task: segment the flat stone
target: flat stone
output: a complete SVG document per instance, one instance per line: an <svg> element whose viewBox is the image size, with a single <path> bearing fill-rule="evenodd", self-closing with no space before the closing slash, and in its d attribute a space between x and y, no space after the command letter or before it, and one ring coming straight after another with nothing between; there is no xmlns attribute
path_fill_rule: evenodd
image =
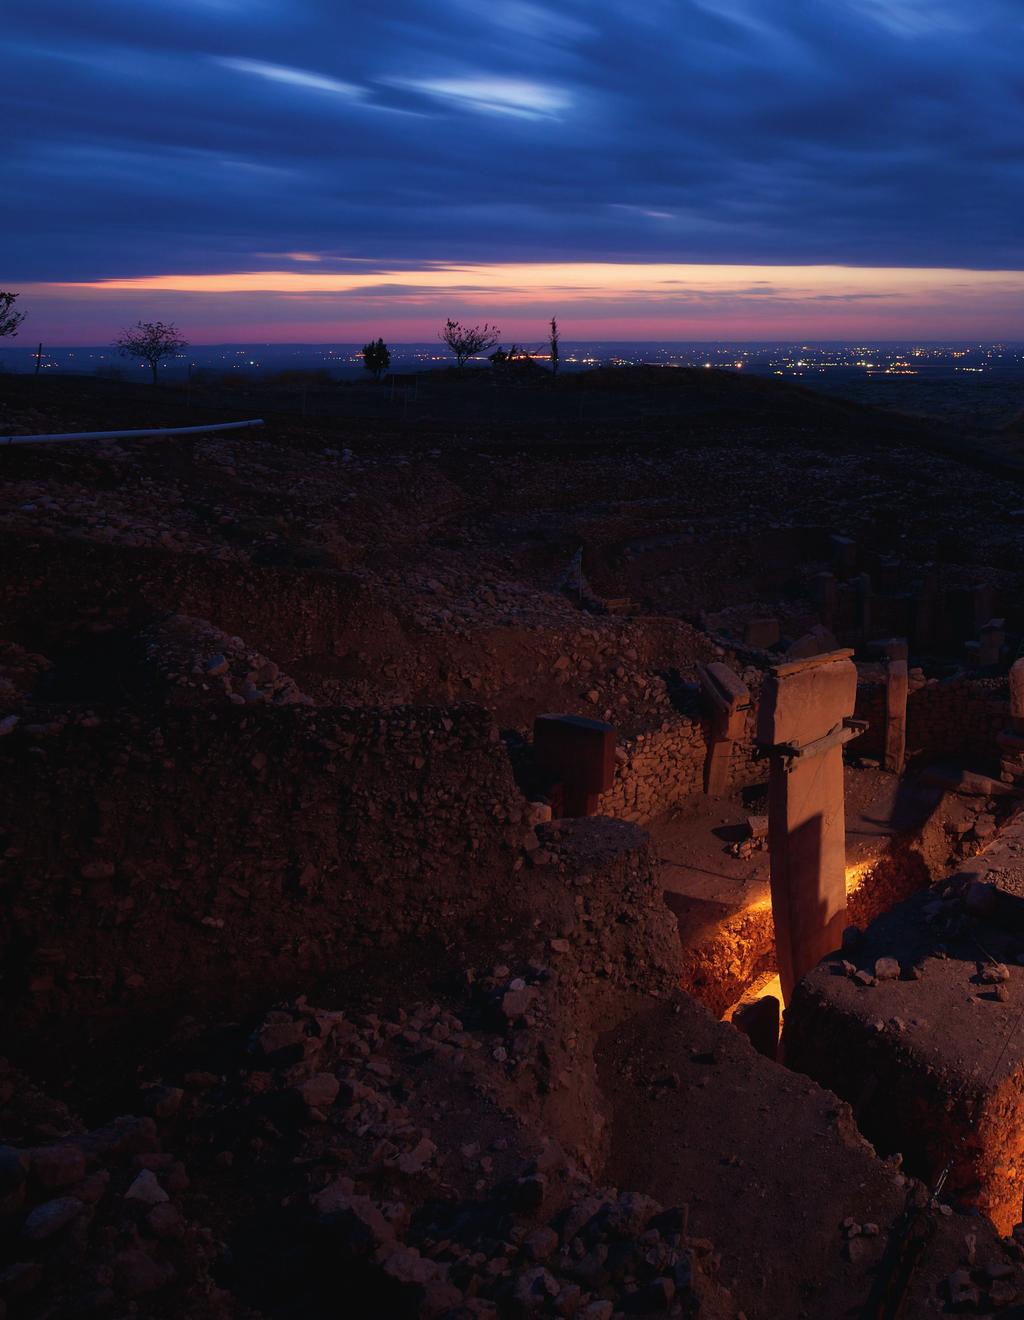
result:
<svg viewBox="0 0 1024 1320"><path fill-rule="evenodd" d="M161 1186L155 1174L150 1169L143 1169L125 1192L125 1199L138 1201L151 1206L166 1202L170 1199L167 1193Z"/></svg>
<svg viewBox="0 0 1024 1320"><path fill-rule="evenodd" d="M85 1207L84 1203L76 1197L62 1197L45 1202L38 1206L30 1213L23 1226L22 1235L27 1241L38 1242L48 1239L69 1225L81 1214Z"/></svg>

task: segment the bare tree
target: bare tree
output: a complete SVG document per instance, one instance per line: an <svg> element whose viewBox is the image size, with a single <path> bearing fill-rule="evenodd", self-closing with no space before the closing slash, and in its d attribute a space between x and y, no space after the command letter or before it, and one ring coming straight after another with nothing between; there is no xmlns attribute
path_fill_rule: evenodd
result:
<svg viewBox="0 0 1024 1320"><path fill-rule="evenodd" d="M390 364L390 351L381 337L375 342L371 341L362 348L362 355L365 369L373 373L375 380L379 380L382 372L388 369Z"/></svg>
<svg viewBox="0 0 1024 1320"><path fill-rule="evenodd" d="M15 293L6 291L0 291L0 337L13 337L17 335L18 328L24 319L26 314L12 309L19 295Z"/></svg>
<svg viewBox="0 0 1024 1320"><path fill-rule="evenodd" d="M115 342L122 356L139 358L150 366L154 385L157 381L157 369L161 359L188 346L173 323L144 323L140 321L121 335Z"/></svg>
<svg viewBox="0 0 1024 1320"><path fill-rule="evenodd" d="M458 367L462 368L468 359L494 347L499 342L500 330L486 323L482 326L466 327L454 320L448 318L445 328L440 332L439 337L455 355Z"/></svg>
<svg viewBox="0 0 1024 1320"><path fill-rule="evenodd" d="M560 340L556 317L552 317L550 323L550 328L549 343L552 374L556 375L559 368L560 360L559 346Z"/></svg>

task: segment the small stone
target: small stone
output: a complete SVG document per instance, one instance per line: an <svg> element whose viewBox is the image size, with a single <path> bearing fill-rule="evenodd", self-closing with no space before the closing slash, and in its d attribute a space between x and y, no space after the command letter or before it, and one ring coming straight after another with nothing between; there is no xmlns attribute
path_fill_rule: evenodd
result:
<svg viewBox="0 0 1024 1320"><path fill-rule="evenodd" d="M180 1088L161 1085L146 1088L142 1093L143 1105L147 1113L158 1118L171 1118L178 1112L185 1092Z"/></svg>
<svg viewBox="0 0 1024 1320"><path fill-rule="evenodd" d="M860 985L864 987L871 987L876 985L875 977L870 973L865 970L858 970L853 975L852 979Z"/></svg>
<svg viewBox="0 0 1024 1320"><path fill-rule="evenodd" d="M998 1309L1011 1305L1017 1298L1018 1294L1016 1289L1007 1281L999 1280L991 1283L988 1290L989 1301L992 1306Z"/></svg>
<svg viewBox="0 0 1024 1320"><path fill-rule="evenodd" d="M531 988L516 989L506 992L501 1001L501 1010L504 1016L510 1020L514 1021L524 1016L530 1006L535 995L535 991Z"/></svg>
<svg viewBox="0 0 1024 1320"><path fill-rule="evenodd" d="M154 1173L148 1169L144 1169L138 1175L125 1193L125 1199L139 1201L150 1206L167 1202L170 1198L161 1186Z"/></svg>
<svg viewBox="0 0 1024 1320"><path fill-rule="evenodd" d="M29 1215L22 1228L22 1236L29 1241L36 1242L45 1240L57 1233L74 1221L84 1209L84 1203L76 1197L61 1197L43 1203L35 1208Z"/></svg>
<svg viewBox="0 0 1024 1320"><path fill-rule="evenodd" d="M947 1279L947 1289L950 1301L954 1309L960 1311L971 1309L978 1309L980 1305L980 1290L973 1284L969 1271L961 1268L954 1271Z"/></svg>
<svg viewBox="0 0 1024 1320"><path fill-rule="evenodd" d="M81 1181L85 1177L86 1163L84 1154L79 1148L72 1146L40 1147L28 1152L31 1174L40 1188L47 1191L53 1191Z"/></svg>
<svg viewBox="0 0 1024 1320"><path fill-rule="evenodd" d="M555 1278L543 1267L537 1267L523 1272L517 1280L514 1291L514 1299L527 1314L544 1310L549 1300L558 1296L559 1285Z"/></svg>
<svg viewBox="0 0 1024 1320"><path fill-rule="evenodd" d="M879 982L898 979L900 975L900 965L897 959L890 957L883 957L876 960L874 971L875 977Z"/></svg>
<svg viewBox="0 0 1024 1320"><path fill-rule="evenodd" d="M115 1285L118 1292L130 1298L156 1291L170 1283L176 1275L174 1269L169 1263L155 1260L141 1249L130 1249L120 1253L115 1259Z"/></svg>
<svg viewBox="0 0 1024 1320"><path fill-rule="evenodd" d="M523 1243L524 1249L529 1257L536 1262L545 1259L555 1251L559 1241L557 1232L549 1226L542 1226L530 1234Z"/></svg>
<svg viewBox="0 0 1024 1320"><path fill-rule="evenodd" d="M302 1082L295 1088L304 1103L314 1109L329 1109L337 1098L340 1087L338 1080L332 1073L318 1072Z"/></svg>
<svg viewBox="0 0 1024 1320"><path fill-rule="evenodd" d="M422 1138L412 1151L403 1154L398 1157L397 1166L401 1172L410 1175L419 1174L432 1161L437 1152L437 1146L427 1138Z"/></svg>
<svg viewBox="0 0 1024 1320"><path fill-rule="evenodd" d="M151 1231L158 1239L179 1240L184 1237L186 1225L184 1218L176 1207L169 1203L155 1204L147 1216L147 1223Z"/></svg>

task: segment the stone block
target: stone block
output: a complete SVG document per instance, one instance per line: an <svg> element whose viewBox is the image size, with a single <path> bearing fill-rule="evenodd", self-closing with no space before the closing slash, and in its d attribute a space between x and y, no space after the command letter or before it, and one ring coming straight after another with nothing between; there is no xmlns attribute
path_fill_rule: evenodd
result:
<svg viewBox="0 0 1024 1320"><path fill-rule="evenodd" d="M840 650L817 656L789 665L776 666L773 672L785 682L767 682L762 693L758 715L757 741L765 745L791 744L804 745L826 735L842 720L835 713L852 714L856 698L857 671L851 660L852 650Z"/></svg>
<svg viewBox="0 0 1024 1320"><path fill-rule="evenodd" d="M777 645L781 635L779 620L775 618L758 618L747 621L744 633L744 646L760 649L767 649Z"/></svg>
<svg viewBox="0 0 1024 1320"><path fill-rule="evenodd" d="M566 817L593 815L597 808L597 798L613 786L615 767L615 731L613 726L604 722L571 715L545 714L534 721L534 755L541 771L562 786L562 809Z"/></svg>

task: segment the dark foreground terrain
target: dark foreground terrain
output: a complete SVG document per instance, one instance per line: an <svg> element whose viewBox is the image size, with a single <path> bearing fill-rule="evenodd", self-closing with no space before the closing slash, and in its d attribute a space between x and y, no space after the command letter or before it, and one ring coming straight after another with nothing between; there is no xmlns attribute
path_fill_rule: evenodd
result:
<svg viewBox="0 0 1024 1320"><path fill-rule="evenodd" d="M784 1319L1024 1313L1024 1253L1013 1234L1024 1176L1006 1119L1021 1088L1024 941L988 891L1016 816L1018 784L1006 761L1007 669L1024 634L1024 502L1012 433L999 440L718 372L619 372L567 387L562 418L518 386L506 411L476 382L436 415L309 406L305 415L268 410L262 429L177 438L0 447L0 952L4 1063L0 1064L0 1316L379 1317L680 1316ZM851 920L870 927L866 942L825 964L795 996L791 1068L764 1056L727 1018L775 969L766 851L749 819L764 813L766 768L753 739L757 696L770 664L842 645L855 648L866 733L848 749L847 874ZM231 421L259 413L251 401L71 378L1 382L0 435ZM548 712L590 716L616 727L615 779L591 817L564 820L532 746L534 718ZM720 796L703 794L710 721L697 684L700 663L726 663L753 694ZM909 638L908 766L901 779L880 770L878 637ZM955 1000L970 999L977 1053L930 1064ZM972 1105L998 1063L1002 1120L975 1126ZM894 1001L871 968L896 947L910 949ZM986 981L974 962L995 938L1006 978ZM959 1157L937 1200L934 1184L952 1150Z"/></svg>

